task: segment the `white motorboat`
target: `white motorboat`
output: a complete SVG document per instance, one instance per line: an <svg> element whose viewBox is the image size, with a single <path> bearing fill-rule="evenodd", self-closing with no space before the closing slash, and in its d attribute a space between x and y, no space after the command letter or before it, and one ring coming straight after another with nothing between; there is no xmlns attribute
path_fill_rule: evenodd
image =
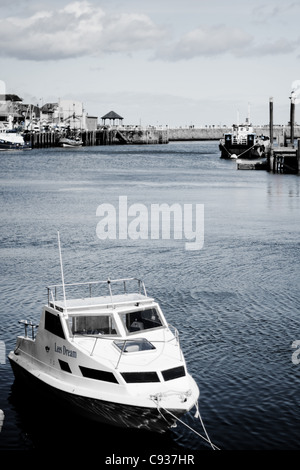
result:
<svg viewBox="0 0 300 470"><path fill-rule="evenodd" d="M59 146L67 148L81 147L83 144L83 142L81 138L79 137L61 137L59 140Z"/></svg>
<svg viewBox="0 0 300 470"><path fill-rule="evenodd" d="M24 319L25 333L17 337L16 347L8 356L16 379L22 379L49 392L83 416L98 421L121 427L136 428L159 432L164 431L175 424L176 420L198 404L199 390L195 381L188 372L179 341L178 331L168 324L158 303L147 295L144 283L140 280L131 278L73 284L64 284L48 287L48 302L43 308L36 335L34 334L36 325ZM67 292L73 292L72 298L67 297ZM28 328L32 330L32 335L28 334Z"/></svg>

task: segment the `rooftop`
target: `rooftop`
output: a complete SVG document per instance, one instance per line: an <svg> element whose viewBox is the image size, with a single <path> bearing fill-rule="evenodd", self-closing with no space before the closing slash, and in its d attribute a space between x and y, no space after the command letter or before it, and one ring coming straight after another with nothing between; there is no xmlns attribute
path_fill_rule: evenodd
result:
<svg viewBox="0 0 300 470"><path fill-rule="evenodd" d="M113 119L111 120L118 119L123 119L123 117L122 117L113 111L111 111L105 115L100 118L103 119Z"/></svg>
<svg viewBox="0 0 300 470"><path fill-rule="evenodd" d="M15 101L19 102L23 101L23 99L18 97L17 95L13 94L0 94L0 101Z"/></svg>

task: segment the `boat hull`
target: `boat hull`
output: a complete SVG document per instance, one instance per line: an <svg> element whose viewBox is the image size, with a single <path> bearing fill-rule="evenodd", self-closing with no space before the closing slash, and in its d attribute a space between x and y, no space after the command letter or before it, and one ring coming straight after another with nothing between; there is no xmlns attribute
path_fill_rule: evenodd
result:
<svg viewBox="0 0 300 470"><path fill-rule="evenodd" d="M166 431L171 427L175 425L176 419L170 415L167 411L161 409L146 407L139 407L82 396L64 391L54 387L40 380L25 369L9 357L9 360L17 383L20 382L27 387L34 393L42 393L49 398L60 405L65 405L71 411L86 419L105 424L107 424L121 428L140 429L158 433L162 433ZM170 409L169 412L176 417L180 417L188 411L186 410Z"/></svg>
<svg viewBox="0 0 300 470"><path fill-rule="evenodd" d="M81 140L65 138L61 138L59 141L59 145L64 148L72 148L80 147L84 144L83 143Z"/></svg>
<svg viewBox="0 0 300 470"><path fill-rule="evenodd" d="M250 158L256 159L261 157L263 153L259 152L258 148L251 146L252 147L241 145L233 145L229 147L223 144L220 144L219 148L221 152L221 158L226 159L233 159L237 157L242 157L246 159L252 159Z"/></svg>
<svg viewBox="0 0 300 470"><path fill-rule="evenodd" d="M13 131L9 131L3 132L0 131L0 151L11 150L24 150L31 149L31 146L29 142L25 142L23 135L21 133Z"/></svg>
<svg viewBox="0 0 300 470"><path fill-rule="evenodd" d="M25 142L23 143L19 143L7 141L0 139L0 151L11 150L31 150L31 148L30 144Z"/></svg>

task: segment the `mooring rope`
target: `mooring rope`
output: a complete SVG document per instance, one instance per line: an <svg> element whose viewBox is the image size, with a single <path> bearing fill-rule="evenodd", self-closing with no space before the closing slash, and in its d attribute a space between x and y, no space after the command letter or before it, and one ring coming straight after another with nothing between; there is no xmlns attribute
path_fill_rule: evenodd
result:
<svg viewBox="0 0 300 470"><path fill-rule="evenodd" d="M195 403L196 411L195 417L199 417L199 419L205 434L205 437L186 423L184 422L170 411L159 404L159 401L156 397L156 400L153 396L152 399L155 403L157 407L157 409L160 415L164 418L166 422L168 422L161 412L161 409L170 415L177 421L178 421L205 441L211 446L213 450L221 450L216 445L212 443L211 439L210 439L203 422L199 409L198 402Z"/></svg>
<svg viewBox="0 0 300 470"><path fill-rule="evenodd" d="M196 409L196 412L195 417L199 417L199 419L201 423L203 429L205 433L207 440L210 444L213 450L220 450L219 448L212 443L210 439L206 429L200 413L199 408L198 402L197 401L195 405Z"/></svg>
<svg viewBox="0 0 300 470"><path fill-rule="evenodd" d="M238 155L238 157L241 157L244 153L248 152L254 148L257 144L254 144L253 146L245 150L245 151Z"/></svg>
<svg viewBox="0 0 300 470"><path fill-rule="evenodd" d="M248 148L243 152L241 154L237 155L238 159L240 157L247 152L248 152L254 148L257 144L256 142L252 147ZM230 157L234 154L232 153L230 153L223 143L221 143L222 146L227 153Z"/></svg>
<svg viewBox="0 0 300 470"><path fill-rule="evenodd" d="M181 420L181 419L177 417L167 409L163 408L165 412L169 413L170 415L181 423L193 432L200 437L205 441L210 444L213 450L220 450L217 446L212 443L208 435L200 414L201 413L197 413L199 414L200 421L204 431L207 437L205 437L198 432L186 423Z"/></svg>

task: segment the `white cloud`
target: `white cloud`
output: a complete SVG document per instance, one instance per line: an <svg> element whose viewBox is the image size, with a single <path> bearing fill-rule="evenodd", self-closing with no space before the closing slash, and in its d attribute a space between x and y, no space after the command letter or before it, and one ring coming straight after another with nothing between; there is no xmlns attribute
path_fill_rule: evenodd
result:
<svg viewBox="0 0 300 470"><path fill-rule="evenodd" d="M87 55L97 55L103 52L129 52L156 46L158 42L164 35L164 31L153 23L147 15L141 14L120 14L112 16L105 13L103 9L87 1L78 1L67 4L63 9L40 11L31 16L24 18L13 16L0 20L0 40L1 46L0 55L21 59L44 60L71 58Z"/></svg>
<svg viewBox="0 0 300 470"><path fill-rule="evenodd" d="M273 40L265 40L261 38L259 42L255 42L255 37L238 27L230 27L222 25L202 26L186 34L176 43L161 48L155 57L172 61L187 60L199 57L210 57L230 54L237 58L269 56L284 54L289 54L295 51L299 44L299 40L288 40L283 37Z"/></svg>
<svg viewBox="0 0 300 470"><path fill-rule="evenodd" d="M185 35L175 44L161 49L158 54L158 57L172 60L189 59L199 56L213 56L229 52L236 53L243 50L247 47L250 46L253 39L252 36L241 29L236 27L234 28L225 26L221 24L222 25L206 26L202 26L189 32Z"/></svg>
<svg viewBox="0 0 300 470"><path fill-rule="evenodd" d="M298 46L299 41L290 41L284 38L279 38L273 41L263 42L253 47L246 51L243 55L254 56L271 56L283 54L289 54L295 51Z"/></svg>
<svg viewBox="0 0 300 470"><path fill-rule="evenodd" d="M150 47L157 46L160 40L165 36L165 32L154 25L150 18L143 14L131 14L125 13L118 16L109 18L106 26L104 47L108 51L115 51L117 52L130 50L143 49Z"/></svg>
<svg viewBox="0 0 300 470"><path fill-rule="evenodd" d="M237 58L256 55L258 56L280 54L294 51L298 46L297 42L283 38L264 41L261 35L259 40L253 32L249 33L242 26L226 24L205 24L192 29L192 22L189 30L180 38L176 40L169 37L169 31L155 23L147 14L115 9L105 11L95 1L79 0L60 6L54 2L51 7L42 6L40 11L25 16L20 13L0 20L0 56L20 59L37 61L58 60L88 56L99 56L106 53L131 53L140 51L151 50L153 57L169 61L188 60L198 57L214 57L226 54L230 54ZM277 6L270 9L265 6L261 10L270 17L277 14Z"/></svg>
<svg viewBox="0 0 300 470"><path fill-rule="evenodd" d="M283 2L276 4L276 2L272 2L268 4L264 3L256 6L253 12L254 17L256 22L265 25L270 24L276 20L282 21L286 21L286 18L290 19L293 17L298 16L300 6L298 1L294 1L289 3Z"/></svg>

